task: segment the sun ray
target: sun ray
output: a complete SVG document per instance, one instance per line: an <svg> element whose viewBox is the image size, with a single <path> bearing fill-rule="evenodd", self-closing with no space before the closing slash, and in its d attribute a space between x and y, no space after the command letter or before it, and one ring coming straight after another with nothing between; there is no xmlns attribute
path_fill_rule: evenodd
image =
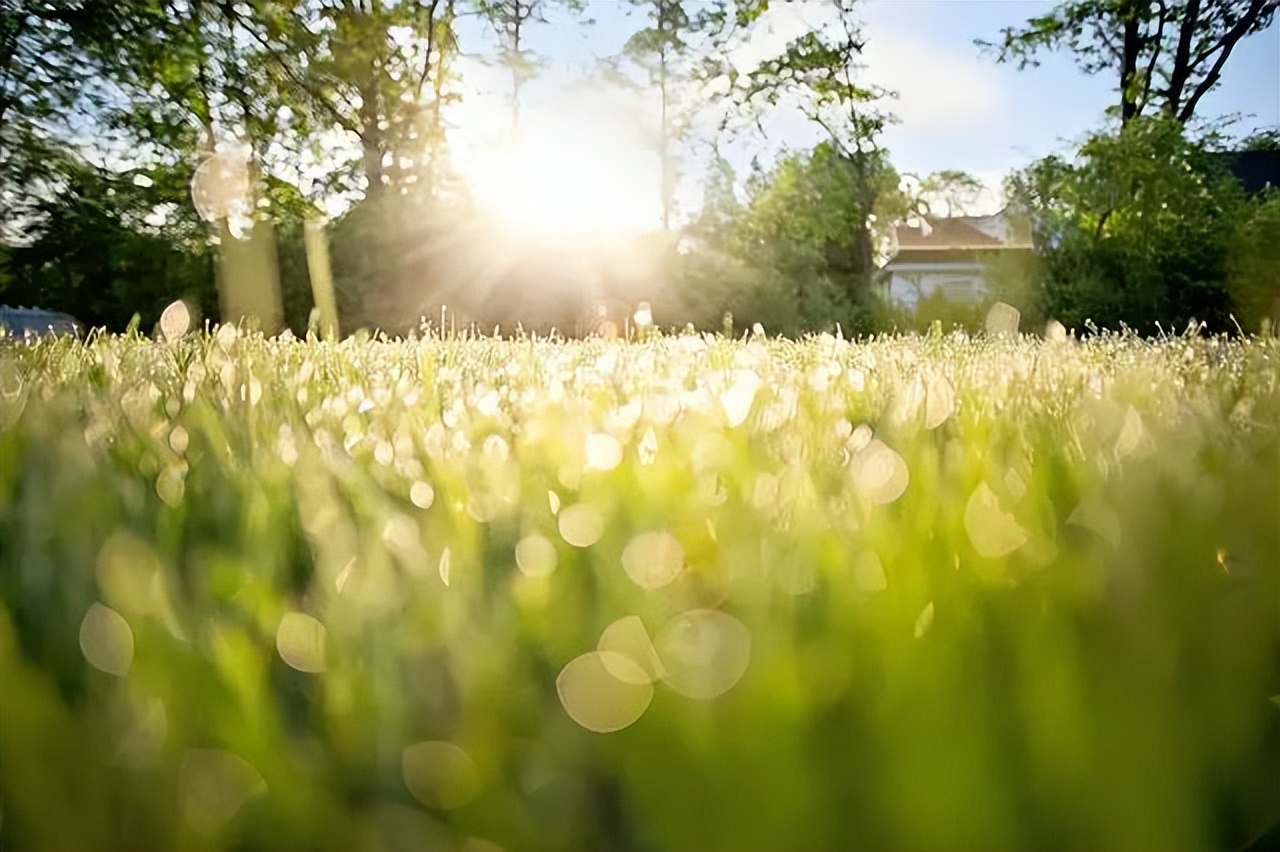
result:
<svg viewBox="0 0 1280 852"><path fill-rule="evenodd" d="M560 113L531 116L519 131L500 143L476 148L460 165L478 208L508 239L551 246L596 245L657 229L659 221L658 160L653 150L646 150L624 126L596 117Z"/></svg>

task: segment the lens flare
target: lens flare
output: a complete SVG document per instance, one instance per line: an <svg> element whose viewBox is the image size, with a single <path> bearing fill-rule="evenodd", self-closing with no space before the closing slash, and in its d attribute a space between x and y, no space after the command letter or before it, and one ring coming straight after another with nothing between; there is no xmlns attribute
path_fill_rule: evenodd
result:
<svg viewBox="0 0 1280 852"><path fill-rule="evenodd" d="M567 714L582 727L597 733L609 733L624 729L639 720L647 709L654 695L654 688L643 669L629 658L617 652L593 651L576 657L563 668L556 680L557 693ZM625 677L619 678L613 672L623 672Z"/></svg>
<svg viewBox="0 0 1280 852"><path fill-rule="evenodd" d="M977 552L987 558L999 558L1014 552L1028 542L1027 532L1018 524L1013 515L1003 510L995 493L984 483L980 483L967 503L964 515L964 525L971 543Z"/></svg>
<svg viewBox="0 0 1280 852"><path fill-rule="evenodd" d="M132 665L134 653L134 636L128 623L117 611L96 602L88 610L82 621L79 636L81 649L87 661L94 667L108 674L119 676L127 674Z"/></svg>
<svg viewBox="0 0 1280 852"><path fill-rule="evenodd" d="M281 657L288 665L296 670L307 673L320 673L326 669L325 658L326 630L323 624L310 615L299 612L288 612L282 617L277 630L276 639L277 649Z"/></svg>
<svg viewBox="0 0 1280 852"><path fill-rule="evenodd" d="M750 634L744 624L729 614L715 610L701 609L685 611L668 621L658 633L655 644L656 652L665 672L664 681L674 691L689 698L708 700L723 694L736 685L746 672L750 659Z"/></svg>
<svg viewBox="0 0 1280 852"><path fill-rule="evenodd" d="M525 117L518 138L495 146L479 147L460 157L459 165L479 206L501 229L514 236L540 242L564 240L571 244L656 230L659 220L659 163L653 151L647 151L622 128L600 123L599 116L554 115Z"/></svg>
<svg viewBox="0 0 1280 852"><path fill-rule="evenodd" d="M406 747L402 753L402 773L405 784L411 794L425 806L439 810L453 810L463 806L472 800L481 792L482 780L479 767L466 751L452 743L441 741L425 741Z"/></svg>
<svg viewBox="0 0 1280 852"><path fill-rule="evenodd" d="M604 535L605 519L602 512L592 504L580 503L565 508L558 516L558 528L565 541L578 548L586 548L595 544Z"/></svg>
<svg viewBox="0 0 1280 852"><path fill-rule="evenodd" d="M625 546L621 559L624 570L630 579L642 588L649 590L658 589L672 582L684 569L684 552L679 542L667 531L652 531L639 534Z"/></svg>

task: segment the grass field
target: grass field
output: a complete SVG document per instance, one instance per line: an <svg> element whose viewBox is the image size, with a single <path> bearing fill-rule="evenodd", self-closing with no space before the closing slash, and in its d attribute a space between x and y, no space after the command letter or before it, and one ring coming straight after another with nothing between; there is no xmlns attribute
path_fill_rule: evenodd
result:
<svg viewBox="0 0 1280 852"><path fill-rule="evenodd" d="M1273 339L1094 337L1084 341L946 336L787 340L659 335L642 342L461 339L302 341L264 339L225 327L170 343L116 336L0 344L0 850L178 849L361 850L1241 849L1280 813L1280 343Z"/></svg>

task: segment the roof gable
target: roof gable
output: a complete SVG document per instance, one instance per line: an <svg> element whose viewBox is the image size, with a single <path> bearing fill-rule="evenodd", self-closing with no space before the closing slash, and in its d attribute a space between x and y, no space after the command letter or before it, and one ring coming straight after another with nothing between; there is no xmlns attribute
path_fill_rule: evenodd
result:
<svg viewBox="0 0 1280 852"><path fill-rule="evenodd" d="M917 227L899 225L894 229L892 245L892 255L883 268L887 268L896 264L930 264L981 263L983 253L1032 250L1031 236L1002 210L994 215L967 217L948 217L929 220Z"/></svg>
<svg viewBox="0 0 1280 852"><path fill-rule="evenodd" d="M982 231L968 221L968 217L952 217L929 220L928 226L914 227L901 225L896 228L898 246L902 249L959 249L1000 246L1004 243L995 237Z"/></svg>

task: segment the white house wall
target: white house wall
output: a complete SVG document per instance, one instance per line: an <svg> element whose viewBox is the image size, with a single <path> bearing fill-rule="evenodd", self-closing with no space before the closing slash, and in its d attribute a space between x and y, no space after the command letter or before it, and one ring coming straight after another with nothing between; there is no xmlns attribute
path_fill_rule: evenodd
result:
<svg viewBox="0 0 1280 852"><path fill-rule="evenodd" d="M923 301L940 292L949 301L960 303L975 303L980 301L988 294L981 264L966 264L941 268L924 264L904 264L888 270L891 274L888 286L888 297L894 303L907 308L915 308Z"/></svg>

